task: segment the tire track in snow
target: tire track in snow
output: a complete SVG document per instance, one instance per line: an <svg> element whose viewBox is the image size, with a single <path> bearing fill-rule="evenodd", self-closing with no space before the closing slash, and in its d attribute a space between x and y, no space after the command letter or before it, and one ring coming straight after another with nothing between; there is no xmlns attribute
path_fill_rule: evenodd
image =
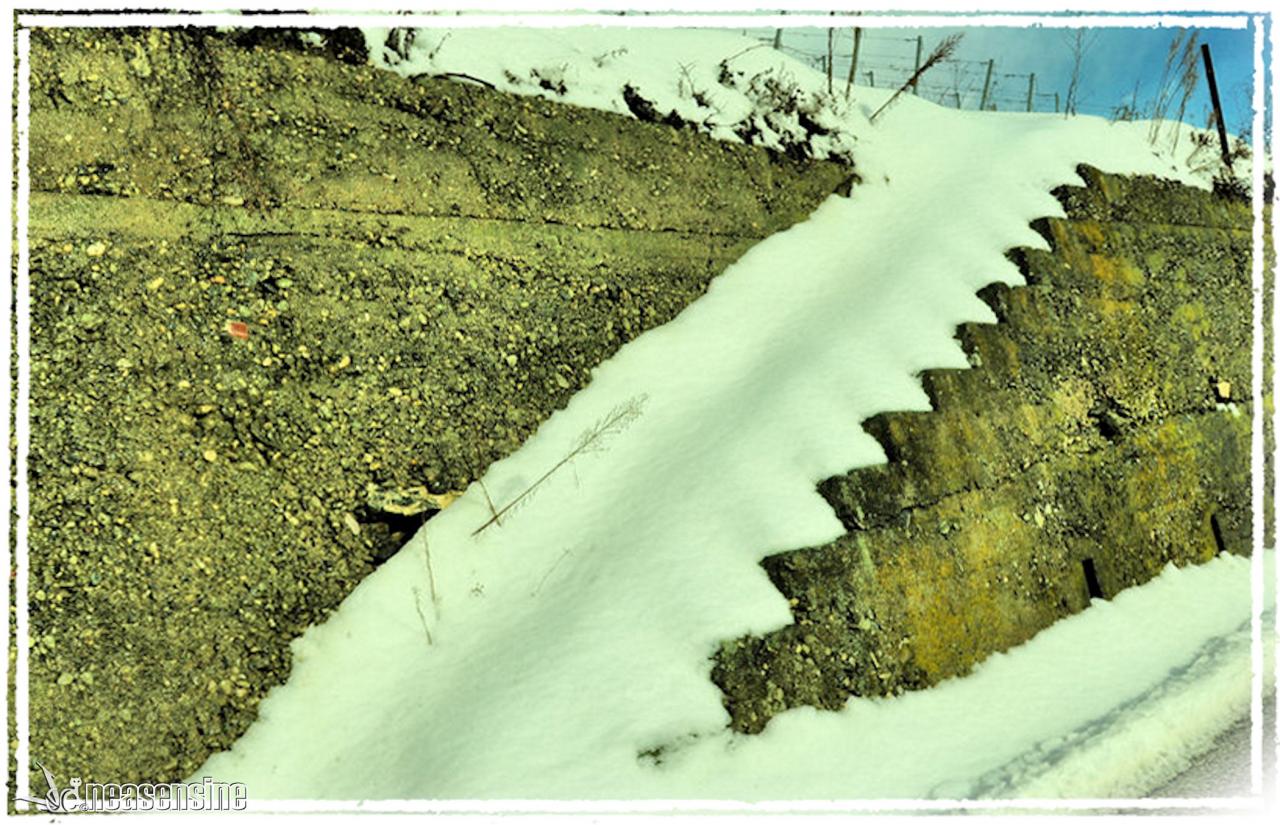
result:
<svg viewBox="0 0 1280 825"><path fill-rule="evenodd" d="M932 797L985 799L1042 798L1048 788L1055 791L1054 795L1070 796L1061 789L1082 786L1081 790L1094 795L1134 796L1176 775L1231 722L1248 712L1250 624L1247 620L1230 632L1203 641L1193 658L1170 669L1163 680L1117 704L1106 713L1053 739L1041 742L999 768L974 779L966 788L938 788ZM1143 738L1138 728L1155 724L1164 729L1172 722L1165 716L1153 721L1149 709L1176 704L1184 708L1198 704L1205 707L1191 743L1184 738L1172 742L1151 731L1147 739L1155 746L1143 754L1127 753L1127 770L1113 773L1113 786L1104 794L1097 793L1098 774L1108 774L1107 764L1118 756L1108 748L1118 743L1131 748L1134 741ZM1204 696L1206 703L1187 701L1187 696Z"/></svg>

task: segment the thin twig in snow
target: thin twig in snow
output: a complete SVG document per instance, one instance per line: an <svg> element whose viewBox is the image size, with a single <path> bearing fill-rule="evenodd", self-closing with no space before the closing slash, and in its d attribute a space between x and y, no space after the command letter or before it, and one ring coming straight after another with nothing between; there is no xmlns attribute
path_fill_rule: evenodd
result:
<svg viewBox="0 0 1280 825"><path fill-rule="evenodd" d="M556 472L579 456L601 450L609 438L622 432L641 414L643 405L647 397L641 394L616 407L607 415L580 436L572 450L512 500L494 513L491 518L475 530L472 535L476 535L498 520L502 516L527 499L542 484Z"/></svg>
<svg viewBox="0 0 1280 825"><path fill-rule="evenodd" d="M414 598L414 603L415 609L420 619L428 644L433 646L433 638L428 626L426 618L421 605L421 593L417 586L411 587Z"/></svg>
<svg viewBox="0 0 1280 825"><path fill-rule="evenodd" d="M437 616L439 616L438 606L439 602L430 556L429 544L427 542L424 534L423 549L423 556L428 578L431 600Z"/></svg>
<svg viewBox="0 0 1280 825"><path fill-rule="evenodd" d="M531 593L531 597L535 597L541 589L548 579L564 558L570 555L571 551L566 549L551 566L542 577L536 587Z"/></svg>
<svg viewBox="0 0 1280 825"><path fill-rule="evenodd" d="M492 500L485 484L482 479L478 479L477 481L481 489L492 517L497 521L500 527L500 520L498 520L498 513Z"/></svg>
<svg viewBox="0 0 1280 825"><path fill-rule="evenodd" d="M743 49L731 56L723 59L721 62L725 64L751 51L768 46L768 44L761 43Z"/></svg>

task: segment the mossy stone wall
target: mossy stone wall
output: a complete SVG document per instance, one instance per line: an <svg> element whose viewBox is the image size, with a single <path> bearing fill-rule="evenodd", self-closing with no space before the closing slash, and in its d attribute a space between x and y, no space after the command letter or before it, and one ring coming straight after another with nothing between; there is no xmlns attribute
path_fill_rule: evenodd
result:
<svg viewBox="0 0 1280 825"><path fill-rule="evenodd" d="M785 708L806 704L835 710L851 695L891 695L964 673L988 655L1021 643L1049 624L1090 604L1089 567L1104 598L1148 580L1166 565L1204 562L1220 551L1245 554L1251 550L1250 465L1251 216L1248 204L1156 179L1114 177L1081 167L1088 187L1058 190L1068 216L1037 223L1053 250L1014 250L1029 284L1013 288L995 284L981 293L1000 323L962 325L957 334L974 368L926 371L922 377L935 411L878 414L863 425L882 443L889 461L828 480L819 488L850 532L830 545L775 555L763 564L792 606L795 623L771 634L726 642L714 668L737 730L755 732Z"/></svg>

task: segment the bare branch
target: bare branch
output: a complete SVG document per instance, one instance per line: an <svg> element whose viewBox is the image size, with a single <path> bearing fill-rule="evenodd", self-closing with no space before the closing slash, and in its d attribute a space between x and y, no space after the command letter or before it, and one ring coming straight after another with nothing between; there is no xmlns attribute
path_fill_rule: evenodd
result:
<svg viewBox="0 0 1280 825"><path fill-rule="evenodd" d="M887 108L905 91L910 88L931 68L952 55L962 38L964 34L955 34L946 38L939 43L921 65L895 92L884 104L871 115L870 120L874 121L877 116Z"/></svg>
<svg viewBox="0 0 1280 825"><path fill-rule="evenodd" d="M472 532L473 536L478 534L528 498L552 475L579 456L602 450L608 439L622 432L640 416L647 396L641 394L616 407L608 414L579 436L572 450L507 504L500 508L483 524Z"/></svg>

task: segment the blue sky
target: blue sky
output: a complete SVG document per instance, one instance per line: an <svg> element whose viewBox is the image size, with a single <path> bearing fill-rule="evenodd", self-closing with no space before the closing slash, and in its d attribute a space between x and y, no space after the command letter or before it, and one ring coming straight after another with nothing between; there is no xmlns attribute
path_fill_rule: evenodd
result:
<svg viewBox="0 0 1280 825"><path fill-rule="evenodd" d="M922 82L922 91L932 99L943 97L950 106L958 88L965 108L976 108L986 74L986 60L995 59L993 91L1000 109L1024 109L1031 71L1036 74L1037 110L1054 111L1053 92L1065 99L1073 59L1068 41L1075 29L973 27L962 28L866 29L859 62L859 83L868 83L867 70L874 71L876 85L897 85L914 63L916 36L922 36L925 54L944 37L955 32L965 34L955 56L961 63L936 67ZM1145 104L1156 92L1170 42L1178 30L1167 28L1102 28L1085 30L1096 37L1082 64L1079 112L1108 115L1114 106L1132 98L1137 82L1139 104ZM1209 43L1229 132L1237 134L1250 123L1253 62L1253 30L1198 29L1200 41ZM783 45L814 56L826 54L826 29L784 29ZM1202 70L1184 120L1203 127L1211 103ZM838 77L847 76L852 36L848 29L837 30L835 69Z"/></svg>

